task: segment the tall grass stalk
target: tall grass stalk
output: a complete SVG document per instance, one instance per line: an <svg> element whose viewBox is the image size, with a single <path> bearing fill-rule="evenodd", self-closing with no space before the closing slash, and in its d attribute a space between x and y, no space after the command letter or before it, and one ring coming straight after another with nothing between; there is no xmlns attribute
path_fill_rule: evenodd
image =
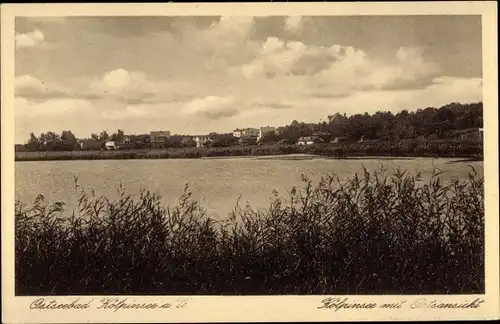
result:
<svg viewBox="0 0 500 324"><path fill-rule="evenodd" d="M372 173L366 170L344 182L334 175L325 176L316 186L306 176L299 187L291 189L287 198L282 198L276 193L273 201L265 211L237 205L225 221L214 221L192 197L187 187L175 206L163 207L159 196L143 190L135 200L120 186L118 199L111 201L77 185L78 209L69 215L65 210L63 202L47 203L41 195L29 207L16 202L16 294L21 295L140 294L413 294L463 294L484 292L484 203L483 180L473 170L467 180L444 184L438 172L425 184L417 176L400 170L390 171L381 169Z"/></svg>

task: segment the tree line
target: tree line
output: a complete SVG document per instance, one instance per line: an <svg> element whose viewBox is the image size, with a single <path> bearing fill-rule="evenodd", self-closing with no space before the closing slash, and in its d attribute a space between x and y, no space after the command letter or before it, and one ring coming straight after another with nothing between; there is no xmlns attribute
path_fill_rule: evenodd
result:
<svg viewBox="0 0 500 324"><path fill-rule="evenodd" d="M453 132L465 129L483 127L483 104L481 102L469 104L451 103L439 108L429 107L412 112L403 110L396 114L389 112L379 111L371 115L367 113L348 116L339 113L329 116L329 122L311 123L306 123L294 121L289 125L278 128L277 133L278 137L292 143L296 142L299 137L312 135L316 133L325 133L333 137L345 137L352 140L358 140L362 138L368 140L382 140L393 141L422 138L431 139L441 139L454 136Z"/></svg>
<svg viewBox="0 0 500 324"><path fill-rule="evenodd" d="M439 108L429 107L415 111L403 110L395 114L388 111L378 111L373 114L356 114L349 116L339 113L328 116L329 122L305 123L294 120L288 125L278 127L276 131L266 134L260 141L264 143L275 143L279 142L291 144L296 142L300 137L311 136L318 134L326 140L341 137L351 141L364 140L373 140L396 141L421 138L430 139L442 139L456 136L454 132L466 129L483 127L483 102L469 104L451 103ZM42 134L38 137L31 133L27 143L20 149L30 151L51 150L60 151L77 150L82 148L80 142L70 130L64 130L60 135L50 131ZM104 148L105 141L113 141L122 142L126 136L131 142L131 148L142 149L150 148L150 134L126 135L121 128L114 133L110 135L104 130L98 134L93 132L88 139L82 140L93 143L92 149ZM220 147L235 145L239 142L231 133L223 134L211 133L207 136L212 140L207 146ZM175 134L171 136L162 146L166 148L171 147L191 147L196 145L192 136Z"/></svg>

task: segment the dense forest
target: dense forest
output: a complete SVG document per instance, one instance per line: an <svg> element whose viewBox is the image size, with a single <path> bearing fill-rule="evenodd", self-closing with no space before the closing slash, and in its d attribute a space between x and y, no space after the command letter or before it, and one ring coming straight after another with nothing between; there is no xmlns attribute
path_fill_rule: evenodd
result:
<svg viewBox="0 0 500 324"><path fill-rule="evenodd" d="M293 121L290 125L278 128L278 136L294 143L300 136L309 136L318 132L325 132L334 137L345 137L356 140L363 138L368 139L391 140L413 139L421 137L430 138L443 138L452 137L455 131L471 128L483 127L483 104L481 102L472 104L451 103L438 109L430 107L412 112L404 110L396 114L389 112L377 112L371 116L369 113L352 115L348 117L339 113L329 116L329 122L315 123L310 124Z"/></svg>
<svg viewBox="0 0 500 324"><path fill-rule="evenodd" d="M398 141L406 139L443 139L456 137L456 132L467 129L483 127L483 104L480 102L469 104L451 103L439 108L430 107L410 112L405 109L395 114L387 111L379 111L373 114L356 114L349 116L339 113L328 116L329 122L311 123L299 122L295 120L288 125L277 128L277 132L268 134L260 141L269 143L276 142L294 143L301 137L316 134L326 135L330 139L341 137L351 141L368 140ZM43 133L38 137L32 132L26 144L17 146L17 150L38 151L68 151L81 149L80 142L70 130L65 130L59 135L52 131ZM98 143L97 148L102 148L106 140L121 141L127 136L132 143L131 148L141 149L149 148L149 134L125 135L124 131L120 129L115 133L110 135L104 130L98 134L94 133L87 139L82 140ZM191 135L177 135L171 136L165 147L182 147L195 145ZM237 139L232 137L232 134L225 134L209 133L213 140L211 146L230 146L237 143Z"/></svg>

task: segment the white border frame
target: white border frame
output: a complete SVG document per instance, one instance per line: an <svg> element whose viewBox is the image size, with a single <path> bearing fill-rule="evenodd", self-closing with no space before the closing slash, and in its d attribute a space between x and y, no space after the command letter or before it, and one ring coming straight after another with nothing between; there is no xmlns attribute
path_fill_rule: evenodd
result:
<svg viewBox="0 0 500 324"><path fill-rule="evenodd" d="M7 323L122 322L198 322L249 321L324 321L435 320L498 319L500 311L499 298L499 269L498 148L498 106L497 25L496 2L490 1L456 2L354 3L294 3L178 4L31 4L1 6L1 77L2 91L1 130L2 228L2 321ZM406 306L421 298L443 302L464 302L480 298L485 300L481 307L474 309L412 309L408 307L391 310L326 310L317 308L326 296L192 296L186 308L173 308L161 310L123 310L118 311L90 309L84 310L30 310L29 305L38 297L14 297L14 217L14 152L14 16L150 16L225 15L258 16L281 15L418 15L444 14L463 15L482 15L483 47L483 77L485 145L484 163L486 214L486 291L484 295L394 296L346 296L350 301L383 303L406 300ZM127 296L129 301L174 302L180 297ZM65 296L47 298L61 302L70 302L78 297ZM82 303L94 298L95 306L102 297L79 297Z"/></svg>

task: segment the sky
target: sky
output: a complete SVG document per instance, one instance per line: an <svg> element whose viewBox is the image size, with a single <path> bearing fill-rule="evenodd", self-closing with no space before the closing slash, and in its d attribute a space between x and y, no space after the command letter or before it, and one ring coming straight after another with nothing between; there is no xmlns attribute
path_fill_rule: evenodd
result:
<svg viewBox="0 0 500 324"><path fill-rule="evenodd" d="M481 16L328 16L218 17L171 16L165 17L16 17L15 82L15 143L25 143L31 131L38 135L43 132L69 130L82 139L106 129L110 134L121 128L127 134L149 133L154 130L168 130L175 134L206 134L210 132L231 132L234 128L287 125L293 121L318 122L337 112L348 115L367 112L413 110L455 102L467 103L482 101Z"/></svg>

